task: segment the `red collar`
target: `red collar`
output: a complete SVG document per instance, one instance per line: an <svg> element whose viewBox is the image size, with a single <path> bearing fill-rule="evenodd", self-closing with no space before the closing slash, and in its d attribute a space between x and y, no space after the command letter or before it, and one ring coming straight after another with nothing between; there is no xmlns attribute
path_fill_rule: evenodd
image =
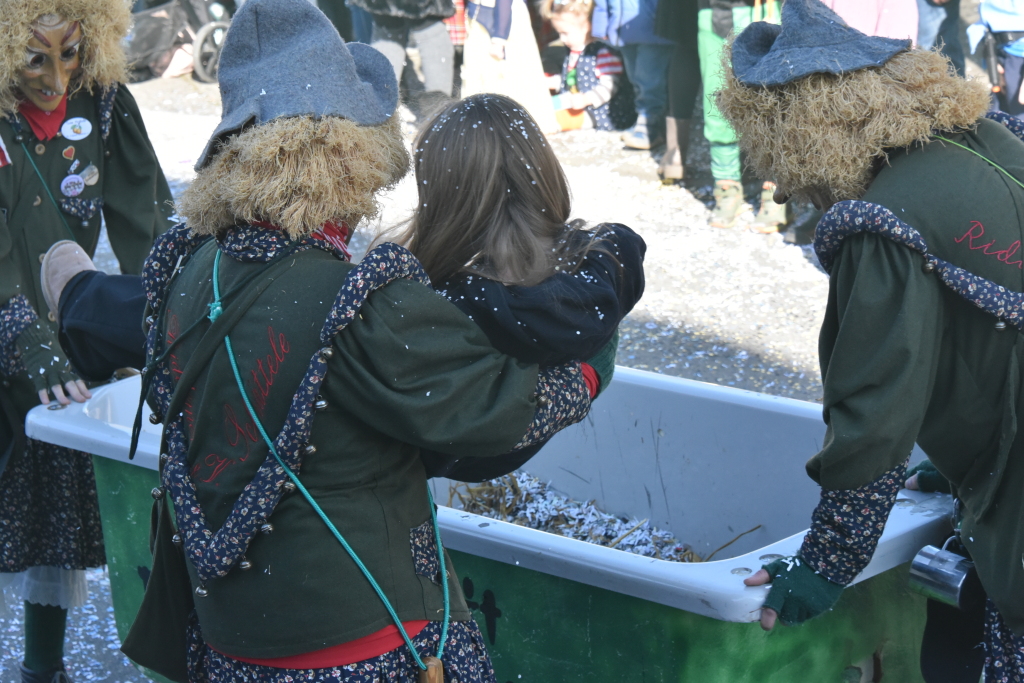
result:
<svg viewBox="0 0 1024 683"><path fill-rule="evenodd" d="M329 221L324 223L321 229L312 233L312 237L328 242L343 253L347 259L351 259L351 253L348 247L348 243L351 234L347 223L343 222L339 225Z"/></svg>
<svg viewBox="0 0 1024 683"><path fill-rule="evenodd" d="M19 111L29 124L35 136L42 141L48 141L56 137L65 118L67 103L67 95L65 94L58 106L53 112L46 112L38 108L35 104L28 100L22 101L19 105Z"/></svg>
<svg viewBox="0 0 1024 683"><path fill-rule="evenodd" d="M351 233L347 223L343 222L338 224L329 221L324 223L320 230L313 232L311 236L316 239L327 242L343 253L347 259L351 259L351 253L348 247L348 243ZM269 222L268 221L251 221L252 225L268 229L280 230L280 227Z"/></svg>

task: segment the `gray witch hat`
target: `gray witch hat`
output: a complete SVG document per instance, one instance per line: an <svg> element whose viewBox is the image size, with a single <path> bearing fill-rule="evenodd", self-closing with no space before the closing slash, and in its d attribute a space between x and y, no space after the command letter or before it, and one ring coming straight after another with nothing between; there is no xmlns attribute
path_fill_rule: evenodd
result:
<svg viewBox="0 0 1024 683"><path fill-rule="evenodd" d="M379 51L360 43L346 44L328 18L307 0L247 0L232 19L220 58L218 76L223 108L222 118L195 167L197 171L210 162L219 141L251 125L259 125L281 117L313 116L318 118L328 116L342 117L363 125L379 125L388 120L397 107L399 93L393 66Z"/></svg>
<svg viewBox="0 0 1024 683"><path fill-rule="evenodd" d="M841 74L869 67L881 66L898 53L911 49L911 41L869 36L847 25L845 21L819 0L785 0L781 15L781 26L762 22L752 23L736 37L732 50L732 66L736 78L746 86L771 86L782 85L814 73Z"/></svg>

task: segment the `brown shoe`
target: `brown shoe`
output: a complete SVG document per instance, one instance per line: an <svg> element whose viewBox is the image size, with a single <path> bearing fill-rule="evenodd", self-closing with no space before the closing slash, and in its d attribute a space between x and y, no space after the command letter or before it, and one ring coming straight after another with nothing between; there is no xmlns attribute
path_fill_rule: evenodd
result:
<svg viewBox="0 0 1024 683"><path fill-rule="evenodd" d="M67 283L79 273L84 271L97 270L93 262L86 252L78 243L68 240L64 240L54 243L43 257L40 273L41 285L43 296L51 314L50 319L56 322L57 314L61 295Z"/></svg>

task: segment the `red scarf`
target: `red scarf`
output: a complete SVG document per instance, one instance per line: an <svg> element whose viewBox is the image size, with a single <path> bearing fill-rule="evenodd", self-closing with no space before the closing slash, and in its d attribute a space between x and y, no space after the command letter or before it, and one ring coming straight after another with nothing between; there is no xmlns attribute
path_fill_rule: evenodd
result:
<svg viewBox="0 0 1024 683"><path fill-rule="evenodd" d="M29 100L25 100L19 104L19 112L28 122L35 136L42 141L48 141L56 137L65 119L67 103L67 95L65 94L54 111L48 112L42 110Z"/></svg>

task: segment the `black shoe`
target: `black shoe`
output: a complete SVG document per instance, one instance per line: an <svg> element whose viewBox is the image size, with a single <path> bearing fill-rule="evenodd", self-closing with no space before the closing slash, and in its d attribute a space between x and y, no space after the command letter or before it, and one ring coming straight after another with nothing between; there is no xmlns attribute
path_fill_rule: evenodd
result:
<svg viewBox="0 0 1024 683"><path fill-rule="evenodd" d="M21 672L21 683L73 683L67 673L62 663L60 666L43 672L35 671L28 669L22 664L20 668Z"/></svg>

